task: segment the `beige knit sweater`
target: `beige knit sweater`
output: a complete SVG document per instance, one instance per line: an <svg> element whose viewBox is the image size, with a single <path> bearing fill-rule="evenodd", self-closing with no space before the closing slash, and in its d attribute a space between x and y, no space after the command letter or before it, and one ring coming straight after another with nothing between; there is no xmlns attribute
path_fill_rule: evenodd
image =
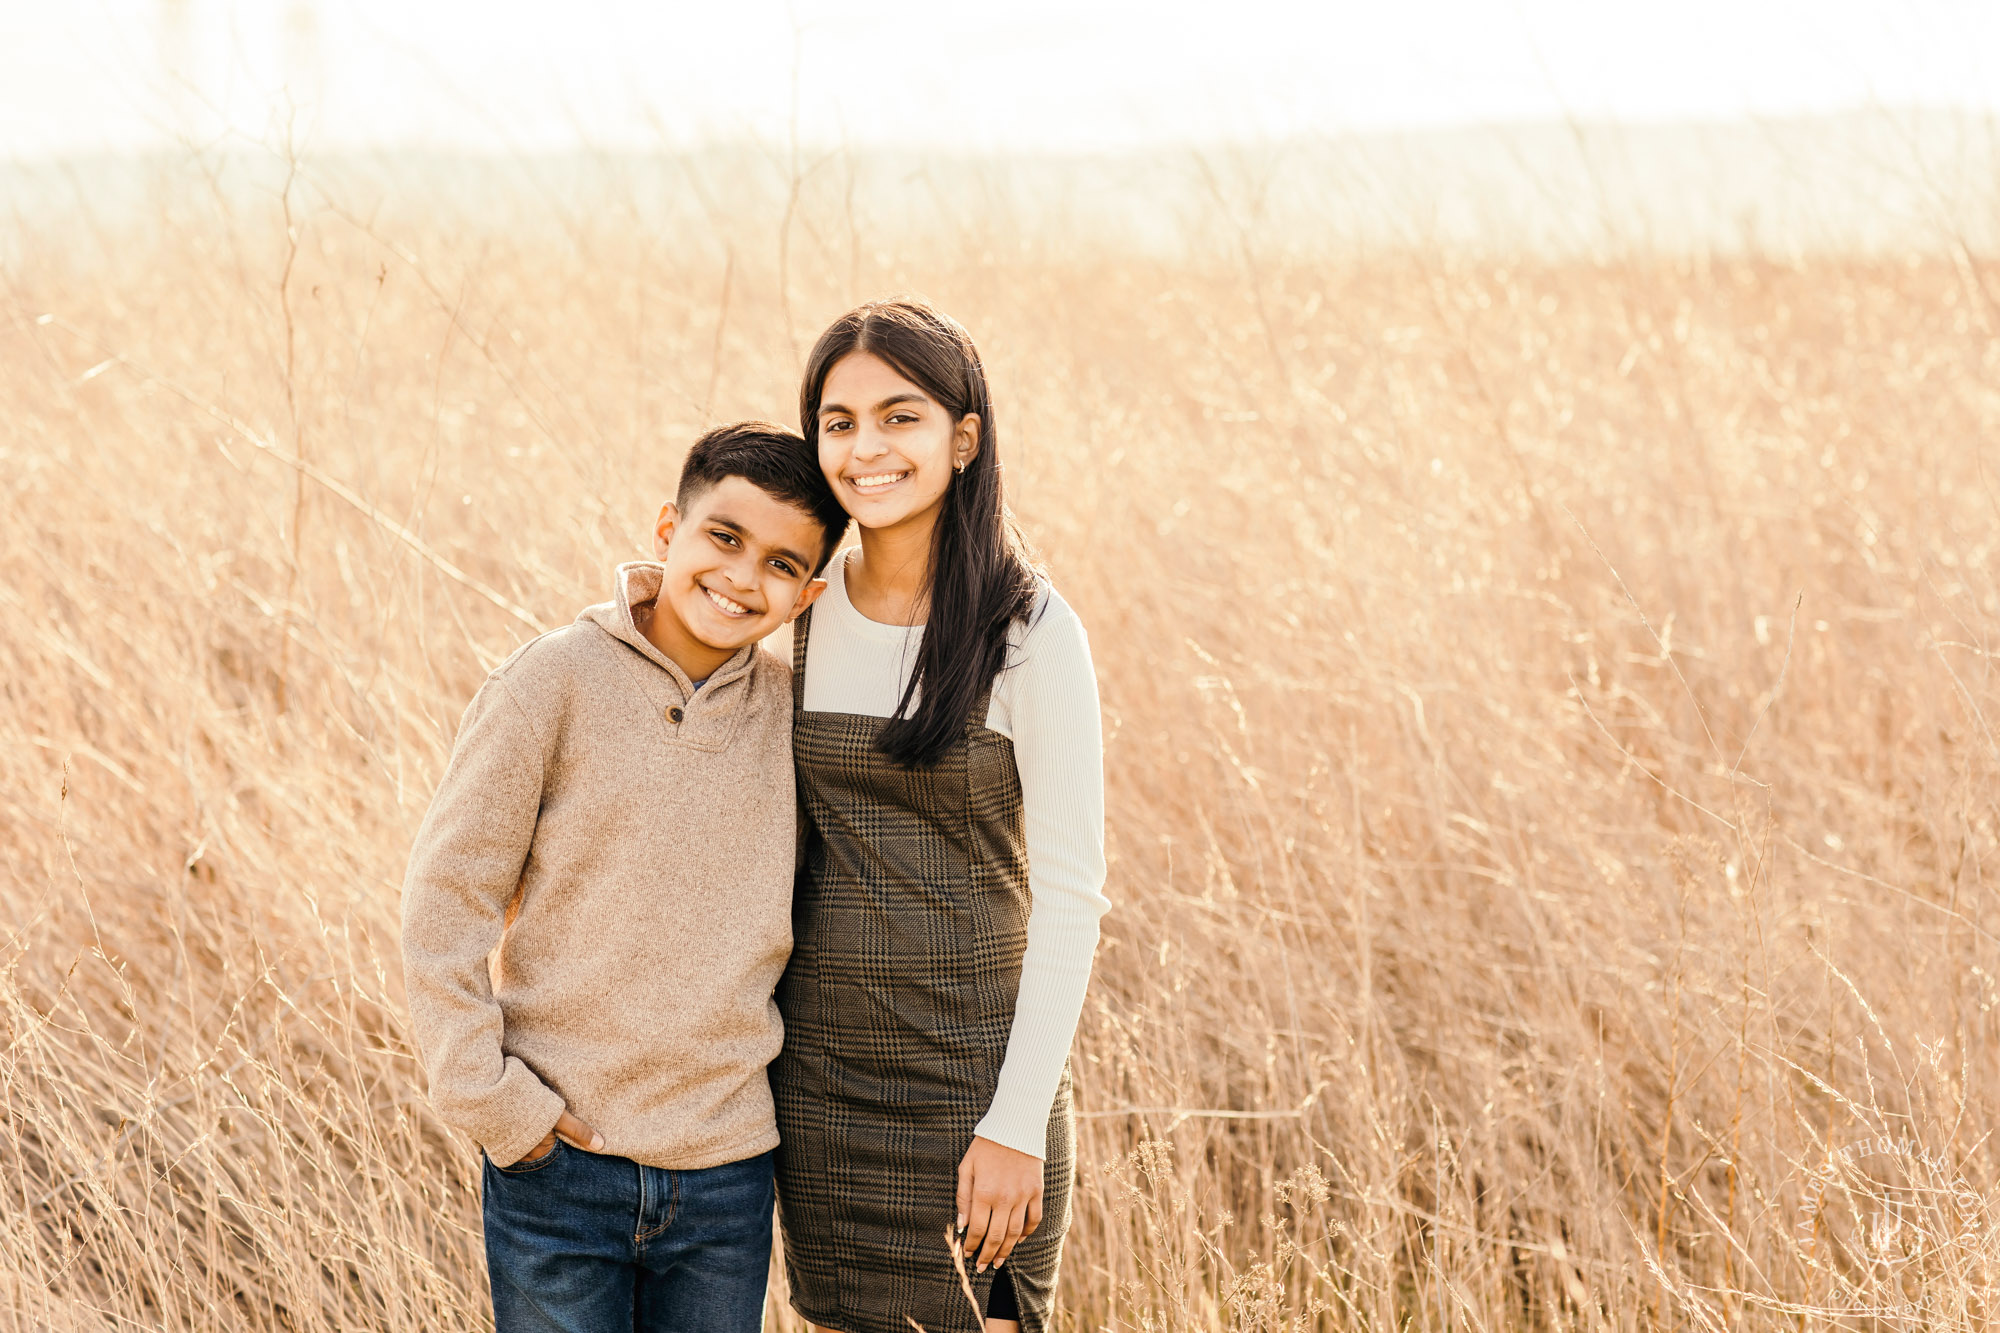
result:
<svg viewBox="0 0 2000 1333"><path fill-rule="evenodd" d="M766 1068L783 1042L773 991L789 955L795 816L789 667L755 647L742 649L699 688L635 628L632 609L658 593L661 567L644 561L619 567L615 598L521 647L489 677L466 710L449 764L417 837L403 892L403 947L409 1002L435 1108L505 1166L528 1154L566 1106L604 1137L604 1151L670 1169L696 1169L751 1157L778 1144Z"/></svg>

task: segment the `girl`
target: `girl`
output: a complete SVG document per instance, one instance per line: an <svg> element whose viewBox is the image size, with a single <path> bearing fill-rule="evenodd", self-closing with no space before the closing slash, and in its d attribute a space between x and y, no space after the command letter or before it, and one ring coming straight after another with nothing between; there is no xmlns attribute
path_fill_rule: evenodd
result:
<svg viewBox="0 0 2000 1333"><path fill-rule="evenodd" d="M976 348L958 324L922 304L900 301L868 304L836 320L813 348L801 392L801 421L827 479L860 529L860 547L834 556L820 603L794 626L794 753L810 838L794 905L794 952L778 992L787 1042L771 1072L780 1125L779 1188L792 1302L817 1327L842 1333L950 1333L1047 1328L1070 1203L1072 1124L1067 1061L1105 908L1100 714L1086 637L1072 610L1025 562L1004 510L993 408ZM971 1287L969 1302L951 1251L957 1246Z"/></svg>

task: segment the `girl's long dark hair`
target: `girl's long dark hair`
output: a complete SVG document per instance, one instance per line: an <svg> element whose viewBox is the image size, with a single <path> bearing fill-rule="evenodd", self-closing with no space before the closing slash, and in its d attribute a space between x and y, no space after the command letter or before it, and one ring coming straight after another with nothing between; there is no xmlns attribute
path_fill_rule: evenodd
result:
<svg viewBox="0 0 2000 1333"><path fill-rule="evenodd" d="M947 486L934 531L924 587L928 610L915 668L895 715L879 734L879 749L908 768L933 766L958 736L983 690L1004 665L1010 624L1028 619L1036 596L1035 579L1003 502L994 410L981 360L967 332L952 319L918 301L871 302L840 317L821 335L808 360L800 395L801 430L817 447L818 416L827 375L836 361L857 350L877 355L946 409L955 423L974 412L980 420L976 456Z"/></svg>

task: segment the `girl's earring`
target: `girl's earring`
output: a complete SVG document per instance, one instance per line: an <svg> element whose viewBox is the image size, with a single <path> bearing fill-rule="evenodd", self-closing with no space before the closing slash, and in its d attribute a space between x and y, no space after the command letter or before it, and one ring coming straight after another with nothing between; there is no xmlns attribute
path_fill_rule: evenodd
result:
<svg viewBox="0 0 2000 1333"><path fill-rule="evenodd" d="M955 465L955 471L960 474L964 472L966 465L966 461L962 460Z"/></svg>

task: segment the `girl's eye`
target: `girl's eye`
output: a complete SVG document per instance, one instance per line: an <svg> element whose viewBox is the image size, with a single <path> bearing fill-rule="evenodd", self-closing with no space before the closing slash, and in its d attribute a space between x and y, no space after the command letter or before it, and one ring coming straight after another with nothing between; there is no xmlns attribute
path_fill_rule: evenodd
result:
<svg viewBox="0 0 2000 1333"><path fill-rule="evenodd" d="M913 413L895 413L889 420L889 424L897 424L913 422L918 419Z"/></svg>
<svg viewBox="0 0 2000 1333"><path fill-rule="evenodd" d="M850 423L836 420L827 423L823 428L825 432L829 434L842 432L847 428Z"/></svg>

